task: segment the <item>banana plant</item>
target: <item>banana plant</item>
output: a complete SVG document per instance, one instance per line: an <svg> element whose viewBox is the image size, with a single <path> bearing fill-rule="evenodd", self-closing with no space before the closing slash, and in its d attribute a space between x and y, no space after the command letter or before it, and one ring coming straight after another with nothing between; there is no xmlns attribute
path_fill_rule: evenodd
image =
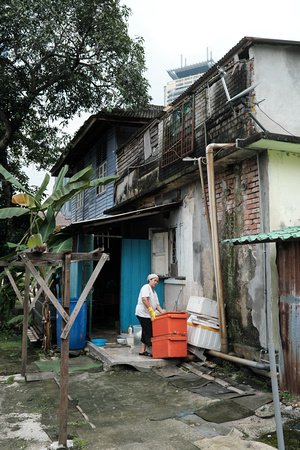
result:
<svg viewBox="0 0 300 450"><path fill-rule="evenodd" d="M0 208L0 219L7 219L28 214L30 217L30 225L29 229L23 237L17 248L24 248L24 244L29 248L35 246L42 246L46 243L48 251L57 252L72 249L72 238L61 232L56 229L56 217L64 204L83 191L95 187L108 184L114 181L118 176L109 176L91 180L94 170L92 166L85 168L71 177L67 183L63 186L63 180L68 170L67 164L61 169L53 188L52 194L42 202L42 198L50 181L50 176L47 172L40 187L34 196L24 187L0 164L0 173L4 179L8 181L22 192L12 196L12 203L20 206Z"/></svg>

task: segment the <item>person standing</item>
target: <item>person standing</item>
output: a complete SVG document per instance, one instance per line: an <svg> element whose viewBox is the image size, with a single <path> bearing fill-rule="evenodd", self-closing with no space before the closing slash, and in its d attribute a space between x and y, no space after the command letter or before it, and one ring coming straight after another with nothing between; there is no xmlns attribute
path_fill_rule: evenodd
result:
<svg viewBox="0 0 300 450"><path fill-rule="evenodd" d="M148 356L152 357L152 354L145 349L152 346L151 340L152 336L152 323L155 319L156 315L155 310L159 311L160 313L164 312L159 303L158 297L156 292L154 289L157 285L159 281L158 275L154 274L150 274L147 278L148 284L143 285L140 291L136 308L135 314L139 321L142 327L141 348L139 355Z"/></svg>

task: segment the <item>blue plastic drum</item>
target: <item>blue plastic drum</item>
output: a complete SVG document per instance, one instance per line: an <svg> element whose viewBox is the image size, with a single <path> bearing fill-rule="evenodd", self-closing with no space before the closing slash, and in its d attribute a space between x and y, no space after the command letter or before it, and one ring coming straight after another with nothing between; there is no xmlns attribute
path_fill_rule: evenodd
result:
<svg viewBox="0 0 300 450"><path fill-rule="evenodd" d="M69 334L69 350L76 350L84 348L86 345L87 323L87 311L86 302L85 300L73 324ZM61 315L57 310L56 315L56 322L57 340L57 344L58 348L61 348L61 337L60 339L61 331ZM77 297L72 297L74 298L70 298L70 315L71 315L77 303L78 299ZM58 300L61 305L61 299Z"/></svg>

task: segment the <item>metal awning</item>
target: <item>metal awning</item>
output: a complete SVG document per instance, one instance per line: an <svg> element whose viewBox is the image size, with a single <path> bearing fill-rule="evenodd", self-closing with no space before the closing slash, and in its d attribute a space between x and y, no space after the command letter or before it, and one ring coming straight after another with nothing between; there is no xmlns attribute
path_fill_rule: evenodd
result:
<svg viewBox="0 0 300 450"><path fill-rule="evenodd" d="M237 245L248 244L252 244L272 242L285 242L295 240L300 240L300 225L298 226L293 226L282 229L276 230L269 232L246 236L240 237L241 238L227 239L220 242L222 243L231 243Z"/></svg>
<svg viewBox="0 0 300 450"><path fill-rule="evenodd" d="M74 222L63 230L69 233L79 232L93 233L95 229L108 225L111 225L126 221L140 219L146 217L155 215L169 211L178 208L182 203L182 199L177 201L168 203L160 205L127 212L114 215L107 216L100 218L86 221Z"/></svg>

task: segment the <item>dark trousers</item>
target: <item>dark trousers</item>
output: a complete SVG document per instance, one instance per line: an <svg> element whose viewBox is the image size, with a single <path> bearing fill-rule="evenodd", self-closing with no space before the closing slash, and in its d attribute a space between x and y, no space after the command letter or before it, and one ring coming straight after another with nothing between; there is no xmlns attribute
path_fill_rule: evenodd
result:
<svg viewBox="0 0 300 450"><path fill-rule="evenodd" d="M153 346L152 345L151 339L153 334L152 333L152 322L150 318L146 318L138 316L136 316L138 319L141 325L142 329L142 333L141 342L145 344L149 347Z"/></svg>

